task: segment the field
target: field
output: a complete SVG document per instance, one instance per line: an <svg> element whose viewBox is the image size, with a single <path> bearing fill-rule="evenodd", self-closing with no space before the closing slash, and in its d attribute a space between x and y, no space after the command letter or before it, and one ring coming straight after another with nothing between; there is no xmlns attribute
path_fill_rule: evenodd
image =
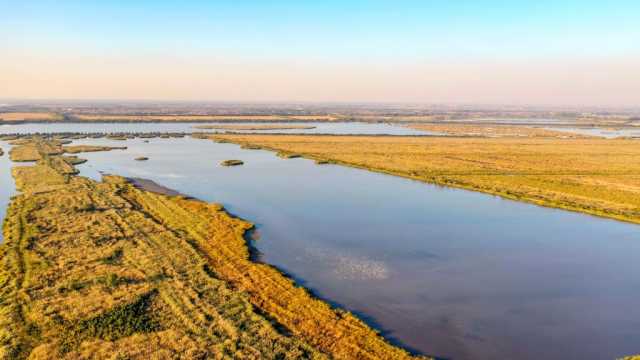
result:
<svg viewBox="0 0 640 360"><path fill-rule="evenodd" d="M519 137L536 138L540 137L557 138L589 138L590 136L575 134L568 132L549 130L536 127L504 125L493 125L471 124L412 124L406 126L414 129L430 131L456 136L475 136L498 137Z"/></svg>
<svg viewBox="0 0 640 360"><path fill-rule="evenodd" d="M330 115L107 115L97 115L75 114L71 118L78 121L97 122L103 121L110 122L161 122L165 121L170 122L196 122L200 121L209 122L225 121L234 122L239 122L246 121L257 122L261 121L268 122L293 122L316 121L333 121L338 118Z"/></svg>
<svg viewBox="0 0 640 360"><path fill-rule="evenodd" d="M278 125L274 124L270 125L267 124L263 125L199 125L194 128L201 129L205 129L228 130L240 130L244 131L259 130L291 130L314 129L316 126L294 125Z"/></svg>
<svg viewBox="0 0 640 360"><path fill-rule="evenodd" d="M230 215L220 206L178 196L168 196L138 189L124 178L106 175L102 183L74 175L73 165L61 155L60 144L36 139L13 148L17 154L26 153L37 160L37 164L14 167L12 171L20 194L11 199L3 229L5 240L0 250L0 359L55 359L102 358L125 359L174 358L200 359L211 358L257 359L266 358L282 359L311 358L399 359L410 358L408 353L387 343L374 331L350 313L336 309L315 298L271 266L252 262L244 235L253 225Z"/></svg>
<svg viewBox="0 0 640 360"><path fill-rule="evenodd" d="M456 138L368 136L284 135L210 135L215 141L233 142L246 147L259 147L287 154L298 154L323 163L331 162L400 176L435 184L473 190L540 205L565 209L632 222L640 223L640 144L637 140L619 139L493 138Z"/></svg>
<svg viewBox="0 0 640 360"><path fill-rule="evenodd" d="M9 112L5 113L0 113L0 122L4 121L7 122L20 122L27 121L36 122L40 121L44 122L55 121L60 121L63 119L62 115L57 114L48 112Z"/></svg>

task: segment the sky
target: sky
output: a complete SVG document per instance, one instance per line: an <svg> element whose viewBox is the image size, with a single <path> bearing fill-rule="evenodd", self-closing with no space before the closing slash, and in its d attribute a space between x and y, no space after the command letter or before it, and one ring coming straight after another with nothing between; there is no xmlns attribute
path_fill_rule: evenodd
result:
<svg viewBox="0 0 640 360"><path fill-rule="evenodd" d="M0 98L116 99L234 101L380 102L618 106L640 106L640 1L542 0L521 1L475 0L262 1L66 0L0 0Z"/></svg>

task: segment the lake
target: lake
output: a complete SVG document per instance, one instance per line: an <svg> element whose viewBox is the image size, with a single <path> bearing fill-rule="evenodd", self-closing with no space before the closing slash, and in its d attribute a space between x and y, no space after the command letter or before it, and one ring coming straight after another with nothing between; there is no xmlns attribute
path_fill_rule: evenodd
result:
<svg viewBox="0 0 640 360"><path fill-rule="evenodd" d="M640 226L506 200L479 193L438 187L396 177L333 165L317 165L306 159L280 159L269 151L240 149L237 145L185 138L127 141L128 150L81 155L90 161L80 166L81 174L99 180L103 172L150 179L162 185L203 200L220 202L231 212L257 224L260 239L254 242L262 261L276 265L323 298L361 315L389 338L423 353L458 359L535 358L572 358L593 359L612 358L638 351L640 312L636 306L640 291L638 254L640 250ZM246 165L229 168L218 165L224 159L242 159ZM78 142L87 144L116 145L123 143L104 139ZM148 156L150 161L135 162L137 156Z"/></svg>

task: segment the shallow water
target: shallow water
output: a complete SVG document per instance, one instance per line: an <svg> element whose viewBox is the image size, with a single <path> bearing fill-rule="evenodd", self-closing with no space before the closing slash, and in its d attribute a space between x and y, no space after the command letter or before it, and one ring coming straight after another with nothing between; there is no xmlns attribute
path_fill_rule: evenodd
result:
<svg viewBox="0 0 640 360"><path fill-rule="evenodd" d="M151 179L159 184L201 199L223 203L229 211L257 224L260 240L254 241L263 261L278 266L322 297L356 313L380 329L389 338L422 353L457 359L605 359L640 352L640 279L639 274L640 226L520 203L468 191L448 189L386 175L332 165L316 165L307 159L282 159L267 151L241 149L236 145L186 138L174 139L128 140L128 150L81 154L90 161L80 166L81 174L99 180L102 172ZM79 140L78 144L123 145L122 141ZM218 166L225 159L242 159L246 165L235 167ZM133 160L137 156L150 157L145 163Z"/></svg>
<svg viewBox="0 0 640 360"><path fill-rule="evenodd" d="M210 130L194 128L199 125L232 125L236 123L169 123L73 123L57 124L53 123L39 124L0 125L0 134L27 133L58 133L65 132L98 133L122 132L127 133L160 132L226 132L222 130ZM357 122L339 123L314 122L301 124L307 126L315 126L315 129L264 130L238 131L234 132L279 133L338 134L361 134L374 135L378 134L393 135L433 135L437 133L412 129L398 125L394 125L382 123L361 123ZM277 125L290 126L292 123L266 123L269 125ZM259 123L243 123L240 125L264 125L265 123Z"/></svg>
<svg viewBox="0 0 640 360"><path fill-rule="evenodd" d="M0 140L0 147L4 151L4 155L0 156L0 225L5 217L7 207L10 201L10 197L15 194L15 184L11 175L11 170L12 163L9 159L9 153L11 146L6 142ZM0 242L3 242L3 232L0 230Z"/></svg>
<svg viewBox="0 0 640 360"><path fill-rule="evenodd" d="M545 129L568 132L580 134L585 135L598 136L607 138L626 137L640 137L640 128L617 128L595 127L549 127Z"/></svg>

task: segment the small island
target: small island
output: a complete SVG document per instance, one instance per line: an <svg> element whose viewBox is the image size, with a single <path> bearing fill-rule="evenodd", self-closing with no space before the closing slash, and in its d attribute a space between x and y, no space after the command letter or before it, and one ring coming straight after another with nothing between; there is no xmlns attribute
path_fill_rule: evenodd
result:
<svg viewBox="0 0 640 360"><path fill-rule="evenodd" d="M221 166L236 166L243 165L244 163L243 161L239 160L225 160L220 163Z"/></svg>
<svg viewBox="0 0 640 360"><path fill-rule="evenodd" d="M277 156L285 159L300 158L301 156L300 154L281 151L276 154Z"/></svg>

